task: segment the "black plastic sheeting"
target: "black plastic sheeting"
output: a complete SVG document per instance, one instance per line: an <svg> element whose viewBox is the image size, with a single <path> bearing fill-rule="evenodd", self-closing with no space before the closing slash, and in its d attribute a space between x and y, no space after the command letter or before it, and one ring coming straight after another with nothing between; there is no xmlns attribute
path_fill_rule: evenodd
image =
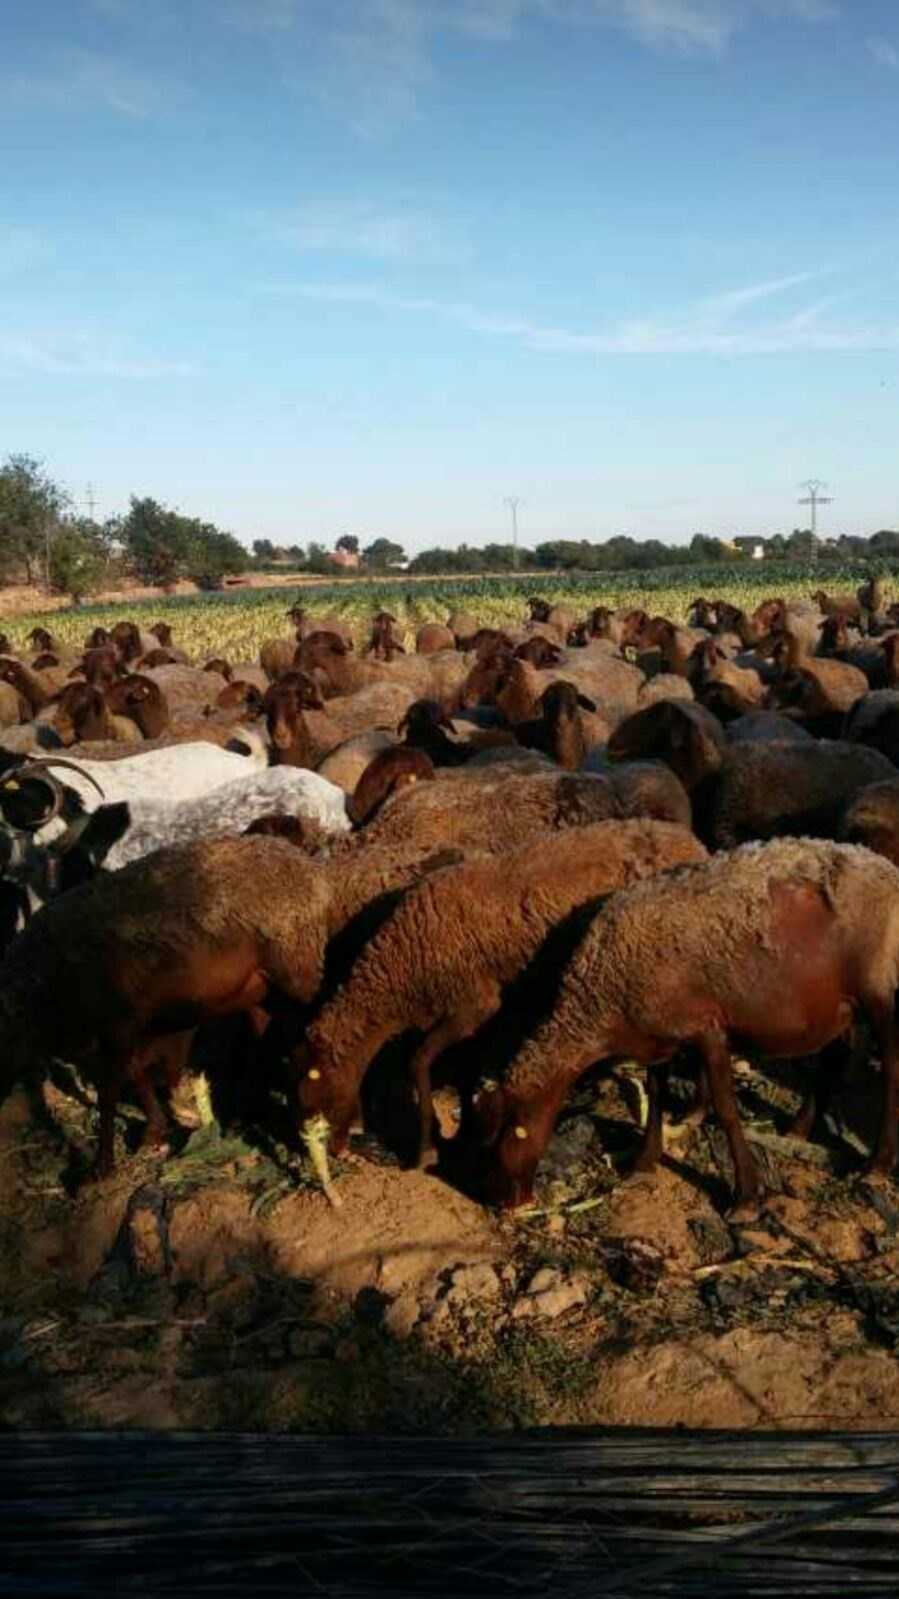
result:
<svg viewBox="0 0 899 1599"><path fill-rule="evenodd" d="M899 1595L899 1434L789 1434L565 1430L461 1440L374 1437L314 1438L283 1435L0 1433L0 1596L202 1595L217 1596L316 1595L342 1599L387 1593L395 1599L476 1599L509 1595L555 1599L652 1599L656 1596L883 1595Z"/></svg>

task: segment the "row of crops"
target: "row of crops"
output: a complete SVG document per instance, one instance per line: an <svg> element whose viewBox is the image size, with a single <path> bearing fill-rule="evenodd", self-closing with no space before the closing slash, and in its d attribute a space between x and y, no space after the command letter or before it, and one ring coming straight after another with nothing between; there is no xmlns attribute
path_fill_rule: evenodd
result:
<svg viewBox="0 0 899 1599"><path fill-rule="evenodd" d="M869 572L866 562L798 565L794 562L765 561L735 568L721 565L670 567L658 571L453 578L326 581L289 588L240 590L128 602L93 604L43 617L57 638L65 644L79 644L92 626L113 624L125 614L149 624L157 620L170 621L180 646L197 658L223 654L233 660L253 660L263 640L290 632L284 613L297 597L312 614L336 613L362 637L373 611L386 608L411 631L425 621L444 620L451 610L464 607L489 626L522 618L529 595L569 604L580 614L597 605L638 606L684 621L691 600L699 594L722 597L749 610L765 595L806 596L823 585L829 592L852 591ZM36 611L2 624L14 644L20 644L42 614ZM888 576L891 598L896 597Z"/></svg>

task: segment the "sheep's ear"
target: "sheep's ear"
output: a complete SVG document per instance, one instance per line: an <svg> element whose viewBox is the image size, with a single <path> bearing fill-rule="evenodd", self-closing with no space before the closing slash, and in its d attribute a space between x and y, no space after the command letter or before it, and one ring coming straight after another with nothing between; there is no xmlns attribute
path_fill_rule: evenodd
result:
<svg viewBox="0 0 899 1599"><path fill-rule="evenodd" d="M590 712L595 713L597 709L596 703L588 697L582 694L578 694L577 699L578 706Z"/></svg>

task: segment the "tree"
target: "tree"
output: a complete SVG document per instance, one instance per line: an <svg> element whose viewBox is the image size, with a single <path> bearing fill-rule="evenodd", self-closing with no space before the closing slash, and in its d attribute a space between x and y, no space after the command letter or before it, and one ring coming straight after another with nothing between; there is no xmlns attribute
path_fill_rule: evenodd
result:
<svg viewBox="0 0 899 1599"><path fill-rule="evenodd" d="M335 545L336 550L344 550L351 554L358 555L359 551L359 540L357 536L352 534L347 533L338 538Z"/></svg>
<svg viewBox="0 0 899 1599"><path fill-rule="evenodd" d="M49 561L49 580L51 588L56 592L68 595L76 607L89 594L97 591L102 585L108 562L108 544L104 536L104 530L88 519L73 519L65 522L58 527L51 541Z"/></svg>
<svg viewBox="0 0 899 1599"><path fill-rule="evenodd" d="M185 574L196 582L200 589L209 591L222 588L224 575L241 572L245 567L247 562L247 552L243 545L231 534L217 528L213 525L190 520L189 549L184 566Z"/></svg>
<svg viewBox="0 0 899 1599"><path fill-rule="evenodd" d="M373 570L382 570L405 563L406 558L404 548L397 543L385 537L379 537L366 547L363 552L363 557L367 566Z"/></svg>
<svg viewBox="0 0 899 1599"><path fill-rule="evenodd" d="M65 491L47 475L41 462L30 456L13 454L9 456L0 471L0 568L11 576L23 567L27 583L33 583L42 564L46 567L48 545L68 501Z"/></svg>
<svg viewBox="0 0 899 1599"><path fill-rule="evenodd" d="M121 523L120 536L132 568L142 582L168 590L174 587L188 557L190 543L187 519L161 505L149 496L142 499L132 496L129 511Z"/></svg>
<svg viewBox="0 0 899 1599"><path fill-rule="evenodd" d="M263 561L268 562L273 560L275 556L275 547L272 541L268 539L257 539L253 541L252 547L255 557L261 562Z"/></svg>
<svg viewBox="0 0 899 1599"><path fill-rule="evenodd" d="M334 575L334 565L326 548L321 542L313 541L309 543L306 559L306 570L312 573Z"/></svg>

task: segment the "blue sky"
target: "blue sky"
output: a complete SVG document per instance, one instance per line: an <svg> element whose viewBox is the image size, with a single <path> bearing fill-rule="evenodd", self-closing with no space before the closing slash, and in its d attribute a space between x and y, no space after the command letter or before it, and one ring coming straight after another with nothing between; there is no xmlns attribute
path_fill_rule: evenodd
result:
<svg viewBox="0 0 899 1599"><path fill-rule="evenodd" d="M252 537L289 541L387 533L408 547L507 536L504 495L519 494L521 538L651 536L679 542L695 532L777 531L799 523L799 480L823 477L834 495L823 530L869 531L899 523L899 7L893 0L251 0L35 0L0 11L0 450L36 453L79 499L92 481L104 514L145 492Z"/></svg>

